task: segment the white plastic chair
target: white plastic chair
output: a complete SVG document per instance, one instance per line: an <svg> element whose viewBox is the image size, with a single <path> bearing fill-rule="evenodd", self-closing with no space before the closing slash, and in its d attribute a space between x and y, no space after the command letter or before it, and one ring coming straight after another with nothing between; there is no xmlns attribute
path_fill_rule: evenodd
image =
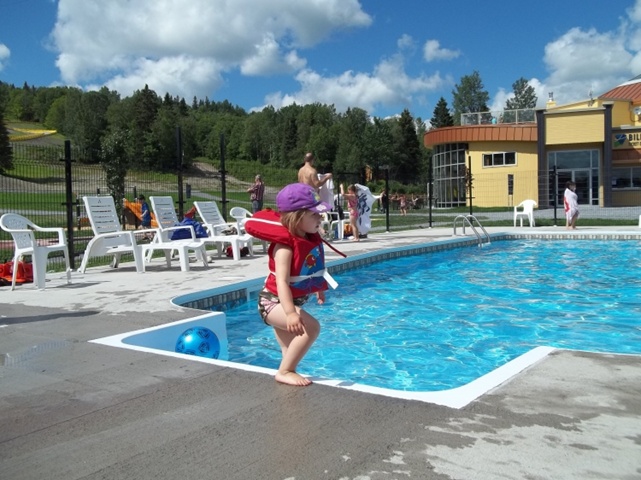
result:
<svg viewBox="0 0 641 480"><path fill-rule="evenodd" d="M178 252L179 260L181 270L185 272L190 270L189 263L189 250L195 253L197 260L202 261L204 267L208 269L207 256L204 239L197 238L193 227L189 225L178 225L178 219L175 210L173 198L169 196L150 196L149 198L158 226L158 233L154 238L151 243L141 245L143 256L149 264L154 251L159 250L164 252L168 267L171 267L171 257L173 252ZM190 231L190 238L175 240L170 239L170 233L177 230L186 230Z"/></svg>
<svg viewBox="0 0 641 480"><path fill-rule="evenodd" d="M30 255L32 259L34 282L38 289L45 289L48 255L54 252L62 252L65 260L67 284L71 283L69 254L64 229L52 227L40 227L21 215L11 213L7 213L0 217L0 227L12 235L14 243L13 271L11 289L15 289L16 278L18 269L17 265L20 258L25 255ZM57 242L53 243L52 239L37 238L36 233L47 233L57 233Z"/></svg>
<svg viewBox="0 0 641 480"><path fill-rule="evenodd" d="M230 216L235 219L237 223L237 227L239 234L245 234L246 232L244 226L245 221L253 215L250 211L242 207L234 207L230 209ZM266 252L268 247L268 242L264 240L259 240L263 247L263 252ZM254 239L256 237L251 237Z"/></svg>
<svg viewBox="0 0 641 480"><path fill-rule="evenodd" d="M241 257L240 251L244 245L247 247L251 256L253 256L253 237L246 233L242 233L238 228L237 222L226 222L221 213L215 201L195 201L194 204L203 223L209 234L209 239L223 246L228 243L232 248L232 255L234 260L239 260ZM230 235L224 235L223 231L230 229L232 227L236 228L238 233ZM223 248L219 248L219 257Z"/></svg>
<svg viewBox="0 0 641 480"><path fill-rule="evenodd" d="M516 227L517 219L521 220L520 221L520 226L523 227L523 219L526 218L528 219L530 227L535 227L535 221L533 212L538 203L534 200L529 199L525 200L518 205L514 207L514 227Z"/></svg>
<svg viewBox="0 0 641 480"><path fill-rule="evenodd" d="M87 246L82 261L79 272L84 273L90 258L101 256L113 255L111 267L117 268L120 262L121 255L125 253L132 253L137 273L144 273L143 255L141 249L136 240L135 233L143 234L148 233L157 234L157 229L151 229L131 231L123 230L118 217L114 199L110 196L84 196L83 201L94 235Z"/></svg>
<svg viewBox="0 0 641 480"><path fill-rule="evenodd" d="M339 213L336 211L332 211L327 213L330 221L329 229L330 233L336 231L336 235L337 239L342 240L344 237L344 229L345 225L350 223L350 216L348 211L343 211L343 219L340 219Z"/></svg>

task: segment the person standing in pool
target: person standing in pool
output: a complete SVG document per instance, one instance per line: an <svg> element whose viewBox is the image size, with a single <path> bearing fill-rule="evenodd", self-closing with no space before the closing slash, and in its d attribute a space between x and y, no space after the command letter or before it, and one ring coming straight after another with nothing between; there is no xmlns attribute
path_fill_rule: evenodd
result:
<svg viewBox="0 0 641 480"><path fill-rule="evenodd" d="M277 382L297 386L308 386L312 381L296 372L298 365L320 333L320 323L302 307L314 293L319 304L324 304L328 281L336 285L325 270L323 245L319 230L321 222L321 213L331 210L331 206L321 200L314 187L301 183L287 185L279 192L276 198L278 213L271 210L259 211L245 223L246 233L271 242L268 252L269 273L263 290L259 293L258 306L259 313L264 322L273 328L282 353L282 360L275 377Z"/></svg>
<svg viewBox="0 0 641 480"><path fill-rule="evenodd" d="M566 189L564 195L564 208L566 216L566 229L576 229L576 222L579 216L578 200L578 196L575 192L576 188L576 184L570 180L566 184Z"/></svg>

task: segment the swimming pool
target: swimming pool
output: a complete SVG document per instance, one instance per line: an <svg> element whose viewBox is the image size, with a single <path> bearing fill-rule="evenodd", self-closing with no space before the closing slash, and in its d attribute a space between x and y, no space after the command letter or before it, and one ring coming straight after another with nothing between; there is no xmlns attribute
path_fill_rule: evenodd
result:
<svg viewBox="0 0 641 480"><path fill-rule="evenodd" d="M322 322L322 334L299 367L301 373L330 380L328 384L402 397L419 399L460 407L544 356L555 347L640 354L639 293L637 250L640 242L604 242L515 240L494 243L481 249L466 247L397 259L335 275L340 285L338 290L330 292L325 306L308 305ZM237 367L272 373L280 358L271 328L264 326L256 314L254 301L247 303L241 294L234 308L227 310L228 357ZM373 300L362 299L361 293L373 294Z"/></svg>
<svg viewBox="0 0 641 480"><path fill-rule="evenodd" d="M481 249L467 248L394 259L335 275L339 289L328 293L326 305L320 306L311 301L305 308L322 322L322 333L299 367L301 372L312 376L350 381L378 387L412 391L441 390L460 387L538 346L547 346L598 352L641 353L641 284L639 280L639 242L600 242L528 240L495 242ZM226 312L230 361L277 369L281 351L274 340L272 329L257 320L254 300Z"/></svg>

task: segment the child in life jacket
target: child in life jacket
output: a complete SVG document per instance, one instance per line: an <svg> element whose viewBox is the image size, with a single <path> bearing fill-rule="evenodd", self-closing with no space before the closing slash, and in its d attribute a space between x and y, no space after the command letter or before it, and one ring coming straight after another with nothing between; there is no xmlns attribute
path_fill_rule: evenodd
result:
<svg viewBox="0 0 641 480"><path fill-rule="evenodd" d="M314 188L305 184L289 184L277 194L276 202L279 212L260 211L245 223L247 232L260 238L272 241L268 251L270 273L266 280L264 289L259 294L258 309L263 321L274 328L275 335L282 352L282 359L275 378L277 382L297 386L309 386L312 381L297 373L296 368L320 333L320 323L302 307L311 296L315 295L319 304L324 303L328 282L334 282L325 270L323 243L318 232L321 224L321 213L330 211L330 205L322 201Z"/></svg>

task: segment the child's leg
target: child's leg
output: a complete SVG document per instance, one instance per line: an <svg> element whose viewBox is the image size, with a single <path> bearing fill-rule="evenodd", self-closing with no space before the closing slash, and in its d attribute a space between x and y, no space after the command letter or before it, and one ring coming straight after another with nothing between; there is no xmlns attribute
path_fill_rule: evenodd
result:
<svg viewBox="0 0 641 480"><path fill-rule="evenodd" d="M353 241L359 241L359 234L357 224L357 218L353 216L351 216L350 221L351 227L352 229Z"/></svg>
<svg viewBox="0 0 641 480"><path fill-rule="evenodd" d="M320 324L316 319L306 312L298 307L295 308L299 313L304 326L304 335L297 335L290 333L287 329L287 321L285 313L280 303L267 315L267 322L274 327L276 338L281 348L283 357L275 378L278 382L291 385L302 386L306 386L312 383L309 379L303 377L296 372L297 365L302 359L318 336L320 331Z"/></svg>

